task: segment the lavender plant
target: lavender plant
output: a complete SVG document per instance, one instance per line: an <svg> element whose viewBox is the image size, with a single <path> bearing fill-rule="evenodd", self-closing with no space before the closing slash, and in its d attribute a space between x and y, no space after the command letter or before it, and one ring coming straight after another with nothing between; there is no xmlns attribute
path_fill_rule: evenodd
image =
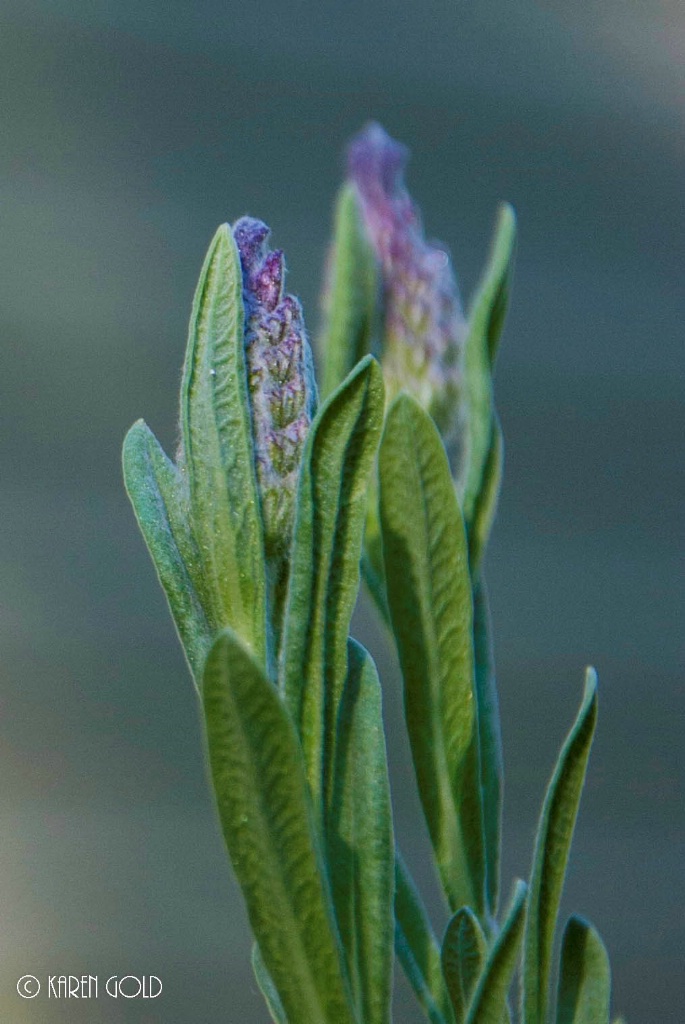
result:
<svg viewBox="0 0 685 1024"><path fill-rule="evenodd" d="M268 227L249 217L219 228L207 254L193 304L181 393L179 452L172 462L142 420L128 431L123 454L125 484L164 591L198 691L211 778L229 856L243 893L255 941L251 962L276 1024L389 1024L395 954L426 1018L435 1024L609 1024L610 974L605 948L591 924L572 916L563 932L556 998L551 997L556 926L564 876L597 715L596 676L588 669L581 709L559 755L543 804L529 882L517 881L505 911L499 906L502 758L489 617L482 564L500 484L502 441L493 401L492 373L508 298L515 233L514 212L503 205L483 281L465 314L448 254L424 238L420 216L402 181L407 151L373 124L352 141L327 269L320 351L324 401L318 407L311 352L299 302L284 292L285 257L267 248ZM439 942L394 839L378 676L372 657L349 633L362 573L398 651L413 766L447 912ZM520 963L519 1008L513 1012L508 995Z"/></svg>

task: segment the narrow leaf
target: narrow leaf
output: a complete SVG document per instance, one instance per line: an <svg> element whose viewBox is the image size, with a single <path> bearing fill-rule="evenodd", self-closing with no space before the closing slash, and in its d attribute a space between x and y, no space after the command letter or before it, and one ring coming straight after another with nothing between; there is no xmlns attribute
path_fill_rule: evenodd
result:
<svg viewBox="0 0 685 1024"><path fill-rule="evenodd" d="M497 352L506 314L513 273L516 239L516 214L509 203L502 203L498 210L490 253L485 270L469 312L469 321L472 326L472 330L477 329L484 337L487 343L486 348L491 368L494 368Z"/></svg>
<svg viewBox="0 0 685 1024"><path fill-rule="evenodd" d="M469 560L472 573L476 575L480 567L488 542L496 513L501 483L503 459L503 441L501 428L496 415L493 410L489 447L482 475L480 489L475 499L472 517L468 531L469 543Z"/></svg>
<svg viewBox="0 0 685 1024"><path fill-rule="evenodd" d="M199 683L203 663L211 641L212 630L202 605L203 583L199 567L199 553L188 524L188 500L181 475L163 451L157 440L141 419L131 427L124 441L123 466L125 485L141 530L165 594L194 679Z"/></svg>
<svg viewBox="0 0 685 1024"><path fill-rule="evenodd" d="M458 910L448 924L442 944L441 957L443 972L457 1021L463 1021L477 981L482 971L487 955L488 946L486 937L476 917L469 908L463 907Z"/></svg>
<svg viewBox="0 0 685 1024"><path fill-rule="evenodd" d="M473 519L475 506L483 486L483 479L492 442L491 438L493 425L492 373L507 306L512 271L515 239L515 216L511 207L504 203L499 210L491 252L485 272L469 314L469 330L466 345L465 362L469 415L469 462L464 497L464 516L470 528Z"/></svg>
<svg viewBox="0 0 685 1024"><path fill-rule="evenodd" d="M317 850L301 753L295 731L280 696L249 652L232 632L227 629L215 642L207 658L204 679L204 707L211 774L226 845L247 906L248 916L268 974L274 985L288 1020L351 1024L355 1019L350 1007L329 894Z"/></svg>
<svg viewBox="0 0 685 1024"><path fill-rule="evenodd" d="M327 836L328 867L336 916L346 955L347 967L359 1017L366 1024L387 1024L390 1020L393 950L394 852L389 785L381 708L381 690L377 672L371 656L360 646L350 639L348 672L337 718L337 742L331 805L329 809Z"/></svg>
<svg viewBox="0 0 685 1024"><path fill-rule="evenodd" d="M335 216L333 242L330 254L323 299L324 313L324 328L319 345L320 360L323 370L323 396L327 397L347 376L358 362L374 348L380 320L380 294L379 275L376 258L363 226L354 187L346 184L339 193Z"/></svg>
<svg viewBox="0 0 685 1024"><path fill-rule="evenodd" d="M556 923L573 833L597 717L597 686L595 670L587 669L584 696L577 718L562 748L546 794L538 827L530 884L530 892L524 946L522 1000L522 1024L545 1024L549 994L551 960Z"/></svg>
<svg viewBox="0 0 685 1024"><path fill-rule="evenodd" d="M329 801L335 760L336 720L347 673L347 641L349 626L359 587L360 563L368 482L381 430L384 404L382 374L377 363L367 356L319 411L307 438L299 480L293 549L282 648L281 681L289 707L301 737L309 783L316 808L323 812L324 793Z"/></svg>
<svg viewBox="0 0 685 1024"><path fill-rule="evenodd" d="M481 575L473 587L475 679L478 713L477 717L479 738L481 791L482 791L487 890L489 913L494 919L498 906L499 890L503 778L503 763L499 711L492 646L490 617L485 583Z"/></svg>
<svg viewBox="0 0 685 1024"><path fill-rule="evenodd" d="M364 535L362 563L361 567L363 578L369 593L384 623L390 628L390 615L387 603L384 565L383 560L382 538L379 511L379 496L378 475L375 471L371 477L369 483L366 524Z"/></svg>
<svg viewBox="0 0 685 1024"><path fill-rule="evenodd" d="M445 452L434 424L412 397L400 394L389 410L379 456L381 522L388 599L404 681L405 713L419 791L442 883L452 910L467 904L481 917L484 911L485 870L475 702L472 605L466 538Z"/></svg>
<svg viewBox="0 0 685 1024"><path fill-rule="evenodd" d="M260 990L266 1002L273 1021L277 1024L288 1024L284 1009L277 991L267 971L257 943L253 943L251 961L254 975Z"/></svg>
<svg viewBox="0 0 685 1024"><path fill-rule="evenodd" d="M577 916L572 916L567 923L562 943L557 1009L557 1024L609 1024L611 982L609 959L605 948L599 935L592 925Z"/></svg>
<svg viewBox="0 0 685 1024"><path fill-rule="evenodd" d="M507 1017L507 996L516 968L520 943L523 931L526 890L525 882L518 881L501 930L490 952L484 969L477 984L466 1018L466 1024L501 1024Z"/></svg>
<svg viewBox="0 0 685 1024"><path fill-rule="evenodd" d="M264 664L266 657L266 605L262 529L254 465L244 354L244 317L240 261L229 225L220 226L209 248L194 297L181 393L182 468L188 475L193 529L202 555L203 569L217 622L231 627Z"/></svg>
<svg viewBox="0 0 685 1024"><path fill-rule="evenodd" d="M395 950L406 977L431 1024L454 1024L454 1015L442 971L440 949L419 894L405 864L396 850L395 871Z"/></svg>
<svg viewBox="0 0 685 1024"><path fill-rule="evenodd" d="M361 566L361 573L368 592L382 620L389 629L390 627L390 614L387 603L385 581L380 534L376 535L374 526L373 533L368 529L369 522L374 519L378 522L377 501L375 514L367 519L367 531L365 535ZM373 502L377 492L376 481L373 479L369 492L369 502Z"/></svg>

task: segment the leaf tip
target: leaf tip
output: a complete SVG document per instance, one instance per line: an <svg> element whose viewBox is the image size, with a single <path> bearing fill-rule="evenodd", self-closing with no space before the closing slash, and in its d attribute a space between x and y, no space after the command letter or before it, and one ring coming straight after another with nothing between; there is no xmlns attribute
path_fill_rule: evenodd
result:
<svg viewBox="0 0 685 1024"><path fill-rule="evenodd" d="M592 666L588 666L585 671L583 702L584 708L592 705L596 706L598 697L598 678L596 670Z"/></svg>
<svg viewBox="0 0 685 1024"><path fill-rule="evenodd" d="M506 232L508 238L510 235L512 242L516 231L517 223L516 213L514 208L508 201L503 201L499 204L497 218L499 227Z"/></svg>
<svg viewBox="0 0 685 1024"><path fill-rule="evenodd" d="M125 435L123 445L125 449L128 443L129 444L131 439L133 439L141 433L149 430L148 426L143 418L139 418L130 426Z"/></svg>
<svg viewBox="0 0 685 1024"><path fill-rule="evenodd" d="M127 489L129 484L129 471L133 462L136 461L139 451L139 445L144 443L151 434L150 429L142 418L138 418L130 427L126 433L123 441L121 454L124 479Z"/></svg>
<svg viewBox="0 0 685 1024"><path fill-rule="evenodd" d="M210 243L209 252L213 254L228 248L232 249L235 243L234 242L231 226L229 223L225 222L218 226Z"/></svg>

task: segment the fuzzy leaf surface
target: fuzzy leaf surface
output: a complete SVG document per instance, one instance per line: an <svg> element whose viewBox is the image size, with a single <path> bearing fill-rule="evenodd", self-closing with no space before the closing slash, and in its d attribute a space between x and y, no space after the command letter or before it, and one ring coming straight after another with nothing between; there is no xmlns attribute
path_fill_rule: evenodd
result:
<svg viewBox="0 0 685 1024"><path fill-rule="evenodd" d="M557 1007L557 1024L609 1024L611 984L609 959L602 940L594 927L578 916L572 916L566 926L562 942Z"/></svg>
<svg viewBox="0 0 685 1024"><path fill-rule="evenodd" d="M211 642L212 629L202 604L203 586L198 547L188 525L188 499L180 472L167 457L155 437L143 421L139 420L130 429L124 441L123 466L125 485L139 525L167 599L172 616L194 678L199 685L203 663Z"/></svg>
<svg viewBox="0 0 685 1024"><path fill-rule="evenodd" d="M456 1021L463 1021L477 982L487 958L488 944L483 930L473 912L467 906L458 910L448 924L443 941L441 952L442 969L455 1013Z"/></svg>
<svg viewBox="0 0 685 1024"><path fill-rule="evenodd" d="M320 362L323 369L323 397L332 393L365 355L376 352L382 320L380 274L378 262L364 227L355 188L347 183L340 190L336 206L333 239L323 297L324 327L319 344ZM367 523L362 571L373 598L382 613L385 609L377 502L376 485L372 479L367 511Z"/></svg>
<svg viewBox="0 0 685 1024"><path fill-rule="evenodd" d="M355 1017L351 1010L332 907L311 818L309 797L298 739L281 697L243 643L228 629L217 638L207 658L204 677L204 707L211 774L226 845L246 903L249 919L266 968L288 1020L332 1024L353 1024Z"/></svg>
<svg viewBox="0 0 685 1024"><path fill-rule="evenodd" d="M442 971L440 949L418 891L400 854L396 850L395 873L395 950L406 977L419 1003L432 1024L454 1024L454 1015Z"/></svg>
<svg viewBox="0 0 685 1024"><path fill-rule="evenodd" d="M335 756L337 716L347 673L347 641L350 623L359 587L361 553L368 483L380 436L384 404L383 380L379 365L370 357L365 358L321 408L306 439L298 490L294 537L282 650L281 681L287 703L300 734L314 804L325 828L324 804L330 801Z"/></svg>
<svg viewBox="0 0 685 1024"><path fill-rule="evenodd" d="M327 828L327 858L336 917L346 955L347 967L359 1017L366 1024L389 1024L392 981L394 926L394 851L389 784L381 707L381 690L376 667L367 651L350 639L347 677L337 717L337 740L332 797Z"/></svg>
<svg viewBox="0 0 685 1024"><path fill-rule="evenodd" d="M563 745L546 794L536 836L524 945L522 980L522 1024L545 1024L549 994L551 962L556 923L572 839L597 717L597 684L594 670L587 669L584 694L578 715Z"/></svg>
<svg viewBox="0 0 685 1024"><path fill-rule="evenodd" d="M340 190L336 206L333 241L323 299L325 327L320 340L319 349L323 371L323 396L326 397L336 389L361 359L375 348L380 319L380 282L377 261L364 229L354 187L348 184Z"/></svg>
<svg viewBox="0 0 685 1024"><path fill-rule="evenodd" d="M229 225L223 225L217 230L204 262L193 302L181 392L182 467L188 476L193 533L197 539L216 623L230 626L254 652L260 662L266 662L266 591L263 550L263 533L255 470L244 352L244 316L240 260Z"/></svg>
<svg viewBox="0 0 685 1024"><path fill-rule="evenodd" d="M479 737L481 790L482 794L487 892L489 913L493 918L497 913L499 890L503 777L503 761L499 711L491 635L491 626L487 595L484 579L480 575L473 588L475 677L478 713L477 717Z"/></svg>
<svg viewBox="0 0 685 1024"><path fill-rule="evenodd" d="M501 930L489 954L484 968L477 985L465 1019L466 1024L500 1024L507 1019L507 996L517 964L519 948L523 931L525 914L526 886L522 881L518 881Z"/></svg>
<svg viewBox="0 0 685 1024"><path fill-rule="evenodd" d="M453 911L464 905L471 906L480 917L484 911L485 874L474 673L472 599L466 536L445 453L435 424L414 399L404 393L395 400L388 413L379 455L380 505L388 599L403 677L405 714L419 791L443 887Z"/></svg>

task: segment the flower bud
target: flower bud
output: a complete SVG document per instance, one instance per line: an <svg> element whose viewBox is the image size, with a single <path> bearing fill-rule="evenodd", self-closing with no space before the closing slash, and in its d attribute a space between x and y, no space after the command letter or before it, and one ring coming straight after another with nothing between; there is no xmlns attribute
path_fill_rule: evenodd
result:
<svg viewBox="0 0 685 1024"><path fill-rule="evenodd" d="M233 227L233 233L240 257L243 280L243 296L245 315L245 352L258 487L261 500L266 557L280 556L288 550L292 529L298 471L305 439L315 411L316 389L311 351L305 330L301 307L297 299L284 293L285 262L283 252L268 250L269 227L257 219L243 216Z"/></svg>
<svg viewBox="0 0 685 1024"><path fill-rule="evenodd" d="M379 124L371 123L353 139L348 151L348 178L355 189L364 227L381 270L384 324L381 351L381 360L390 399L403 388L411 393L433 417L442 435L455 479L463 474L465 461L464 351L467 328L456 282L448 254L441 245L426 243L419 213L404 185L403 176L408 157L407 149L389 137Z"/></svg>

